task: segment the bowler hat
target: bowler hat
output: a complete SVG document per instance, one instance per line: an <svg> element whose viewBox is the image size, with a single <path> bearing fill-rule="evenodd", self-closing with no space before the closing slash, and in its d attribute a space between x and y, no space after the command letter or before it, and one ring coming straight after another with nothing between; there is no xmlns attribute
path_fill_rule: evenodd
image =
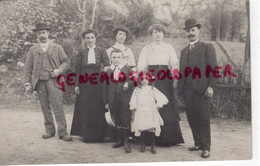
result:
<svg viewBox="0 0 260 166"><path fill-rule="evenodd" d="M125 26L121 25L117 25L113 30L113 36L115 37L117 35L118 31L122 31L126 33L126 37L129 38L131 33L130 29Z"/></svg>
<svg viewBox="0 0 260 166"><path fill-rule="evenodd" d="M37 28L33 29L34 32L41 30L46 30L50 31L50 29L46 24L42 23L38 23L38 25L37 23L35 27Z"/></svg>
<svg viewBox="0 0 260 166"><path fill-rule="evenodd" d="M189 29L196 26L196 28L197 26L199 30L201 28L201 24L197 23L197 20L193 18L190 18L186 20L185 23L185 27L183 28L184 30Z"/></svg>

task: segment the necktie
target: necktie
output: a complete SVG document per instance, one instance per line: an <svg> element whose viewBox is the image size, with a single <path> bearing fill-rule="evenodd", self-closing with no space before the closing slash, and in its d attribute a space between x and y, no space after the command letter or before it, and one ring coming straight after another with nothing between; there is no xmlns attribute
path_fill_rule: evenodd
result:
<svg viewBox="0 0 260 166"><path fill-rule="evenodd" d="M190 50L194 48L195 47L194 43L193 45L190 45L189 48Z"/></svg>

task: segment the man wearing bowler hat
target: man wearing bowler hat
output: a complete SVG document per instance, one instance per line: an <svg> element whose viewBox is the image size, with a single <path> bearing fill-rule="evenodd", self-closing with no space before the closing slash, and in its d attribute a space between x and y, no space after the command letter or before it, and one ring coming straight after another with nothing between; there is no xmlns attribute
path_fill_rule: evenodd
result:
<svg viewBox="0 0 260 166"><path fill-rule="evenodd" d="M185 21L185 27L183 28L186 32L186 36L189 41L189 45L184 48L181 52L180 65L180 72L184 74L185 73L190 73L186 78L185 74L182 79L178 83L178 89L180 96L182 96L184 100L185 108L188 120L193 136L195 146L188 149L191 151L197 151L202 150L201 157L208 158L210 155L211 138L210 131L210 100L213 96L213 89L217 81L213 78L212 73L208 78L205 73L206 69L209 64L213 69L217 65L215 49L211 44L200 41L199 37L201 25L195 19L191 18ZM193 73L195 77L192 77Z"/></svg>
<svg viewBox="0 0 260 166"><path fill-rule="evenodd" d="M50 28L45 24L39 23L33 31L36 32L39 43L38 43L31 47L27 55L25 67L25 88L27 93L31 93L35 89L38 95L44 117L45 132L42 136L43 139L48 139L54 136L56 132L54 121L52 113L51 108L52 107L55 117L58 126L57 131L59 138L65 141L71 141L72 137L68 135L67 130L67 126L63 108L63 102L62 91L56 81L56 79L59 75L63 73L69 68L70 62L63 49L61 46L54 43L49 40Z"/></svg>

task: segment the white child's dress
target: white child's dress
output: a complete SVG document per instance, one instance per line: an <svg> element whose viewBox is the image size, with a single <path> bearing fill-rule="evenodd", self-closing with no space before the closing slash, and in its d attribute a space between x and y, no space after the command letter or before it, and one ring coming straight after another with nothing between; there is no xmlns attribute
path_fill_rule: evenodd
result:
<svg viewBox="0 0 260 166"><path fill-rule="evenodd" d="M130 101L130 110L135 110L131 128L131 131L135 133L135 136L140 136L141 132L147 130L155 129L155 136L159 136L161 131L161 127L160 126L164 123L157 109L157 107L161 108L168 103L168 100L166 96L156 88L154 87L148 86L144 86L141 88L135 88Z"/></svg>

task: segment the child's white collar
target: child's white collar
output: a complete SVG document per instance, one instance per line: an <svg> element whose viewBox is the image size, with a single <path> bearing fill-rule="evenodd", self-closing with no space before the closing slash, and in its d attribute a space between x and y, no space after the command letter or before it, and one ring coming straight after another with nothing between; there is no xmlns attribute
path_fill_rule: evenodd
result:
<svg viewBox="0 0 260 166"><path fill-rule="evenodd" d="M120 63L117 67L121 70L126 64L127 63ZM111 70L115 70L116 66L112 64L110 67Z"/></svg>

